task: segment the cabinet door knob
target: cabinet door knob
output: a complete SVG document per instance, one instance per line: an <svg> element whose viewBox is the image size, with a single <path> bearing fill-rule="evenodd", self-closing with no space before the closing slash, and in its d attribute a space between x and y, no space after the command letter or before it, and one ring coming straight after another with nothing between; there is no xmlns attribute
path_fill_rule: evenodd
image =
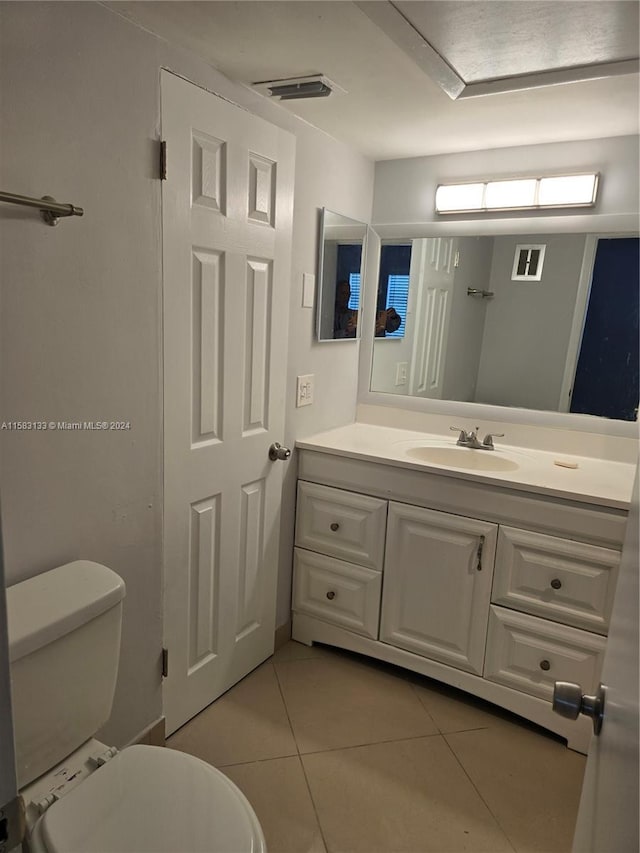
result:
<svg viewBox="0 0 640 853"><path fill-rule="evenodd" d="M330 529L334 532L338 530L340 526L339 523L335 522L333 522L332 524L331 522Z"/></svg>
<svg viewBox="0 0 640 853"><path fill-rule="evenodd" d="M328 591L326 594L327 599L332 600L335 598L336 594L334 591Z"/></svg>
<svg viewBox="0 0 640 853"><path fill-rule="evenodd" d="M550 584L553 589L558 590L562 587L562 581L556 578L552 579Z"/></svg>
<svg viewBox="0 0 640 853"><path fill-rule="evenodd" d="M545 659L541 661L539 665L541 670L546 671L550 670L551 666L550 662Z"/></svg>

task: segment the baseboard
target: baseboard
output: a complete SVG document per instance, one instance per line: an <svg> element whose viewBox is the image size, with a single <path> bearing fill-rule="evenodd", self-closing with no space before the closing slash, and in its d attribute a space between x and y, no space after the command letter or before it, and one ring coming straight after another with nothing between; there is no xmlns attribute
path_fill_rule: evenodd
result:
<svg viewBox="0 0 640 853"><path fill-rule="evenodd" d="M165 747L165 718L162 717L144 730L127 745L137 745L139 744Z"/></svg>
<svg viewBox="0 0 640 853"><path fill-rule="evenodd" d="M292 623L290 619L288 622L276 629L274 637L274 651L276 651L284 645L291 639L292 631Z"/></svg>

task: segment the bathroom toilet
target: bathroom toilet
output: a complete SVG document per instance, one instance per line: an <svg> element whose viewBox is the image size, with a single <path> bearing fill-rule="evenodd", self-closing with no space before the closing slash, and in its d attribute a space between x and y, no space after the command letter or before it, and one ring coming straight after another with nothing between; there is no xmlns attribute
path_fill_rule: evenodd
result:
<svg viewBox="0 0 640 853"><path fill-rule="evenodd" d="M89 561L75 561L37 576L7 589L10 656L18 784L26 809L27 850L36 853L267 853L259 820L241 791L221 772L197 758L168 748L137 745L118 750L106 746L92 737L109 718L117 674L124 582L109 568Z"/></svg>

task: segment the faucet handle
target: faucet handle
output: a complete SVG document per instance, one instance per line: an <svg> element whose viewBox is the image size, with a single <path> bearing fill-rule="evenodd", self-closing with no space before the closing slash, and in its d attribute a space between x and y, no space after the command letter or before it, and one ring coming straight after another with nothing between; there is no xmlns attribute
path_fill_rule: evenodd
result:
<svg viewBox="0 0 640 853"><path fill-rule="evenodd" d="M453 431L459 432L458 444L465 443L469 441L469 435L465 429L455 426L450 426L450 430Z"/></svg>
<svg viewBox="0 0 640 853"><path fill-rule="evenodd" d="M485 447L494 448L493 437L504 437L504 434L488 433L485 437L483 441L483 446Z"/></svg>

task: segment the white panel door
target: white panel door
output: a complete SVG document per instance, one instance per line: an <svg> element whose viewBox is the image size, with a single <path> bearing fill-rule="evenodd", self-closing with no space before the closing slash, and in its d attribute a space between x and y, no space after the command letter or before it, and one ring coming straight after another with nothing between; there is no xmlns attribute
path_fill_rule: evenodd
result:
<svg viewBox="0 0 640 853"><path fill-rule="evenodd" d="M638 820L639 778L639 588L638 565L639 537L638 472L637 474L623 552L601 679L607 690L604 719L600 735L592 739L587 762L573 846L574 853L635 853L640 849Z"/></svg>
<svg viewBox="0 0 640 853"><path fill-rule="evenodd" d="M422 253L419 266L418 302L416 313L413 366L411 381L411 395L437 399L442 397L445 362L453 296L454 274L454 261L457 239L439 237L413 241L414 251L419 245Z"/></svg>
<svg viewBox="0 0 640 853"><path fill-rule="evenodd" d="M482 674L486 639L488 612L497 535L497 525L449 514L391 502L389 506L380 635L381 641L476 674Z"/></svg>
<svg viewBox="0 0 640 853"><path fill-rule="evenodd" d="M273 650L282 475L285 463L267 458L270 444L283 439L295 140L289 133L165 71L162 75L162 132L167 144L167 179L163 182L164 374L164 552L165 644L169 652L169 672L164 684L164 706L168 733L174 731L271 654Z"/></svg>

